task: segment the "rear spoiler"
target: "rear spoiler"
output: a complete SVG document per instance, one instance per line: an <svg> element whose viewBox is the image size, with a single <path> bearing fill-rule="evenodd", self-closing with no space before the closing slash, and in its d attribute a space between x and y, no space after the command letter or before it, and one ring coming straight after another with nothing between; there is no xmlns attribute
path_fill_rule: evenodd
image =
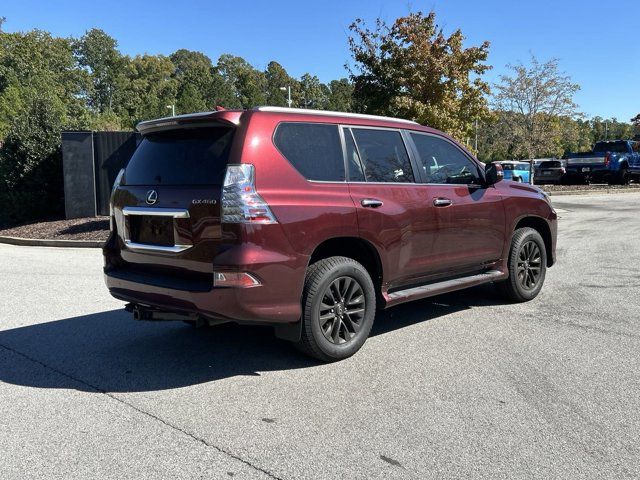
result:
<svg viewBox="0 0 640 480"><path fill-rule="evenodd" d="M239 125L241 115L245 112L242 110L227 110L223 111L205 112L167 117L145 121L138 123L136 128L143 136L155 132L180 128L193 128L209 126L224 125L231 127L235 127Z"/></svg>

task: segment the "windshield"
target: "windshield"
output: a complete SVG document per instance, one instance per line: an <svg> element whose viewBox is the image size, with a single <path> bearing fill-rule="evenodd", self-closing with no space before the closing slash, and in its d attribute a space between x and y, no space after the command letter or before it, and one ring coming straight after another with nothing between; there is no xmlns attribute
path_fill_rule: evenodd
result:
<svg viewBox="0 0 640 480"><path fill-rule="evenodd" d="M539 168L559 168L561 167L561 163L558 161L545 161L541 163Z"/></svg>
<svg viewBox="0 0 640 480"><path fill-rule="evenodd" d="M594 147L593 151L602 153L609 152L622 153L626 153L628 149L626 144L628 143L620 141L621 142L597 142Z"/></svg>
<svg viewBox="0 0 640 480"><path fill-rule="evenodd" d="M222 183L227 163L234 129L226 127L215 127L174 130L146 135L126 167L124 178L126 185L210 185Z"/></svg>

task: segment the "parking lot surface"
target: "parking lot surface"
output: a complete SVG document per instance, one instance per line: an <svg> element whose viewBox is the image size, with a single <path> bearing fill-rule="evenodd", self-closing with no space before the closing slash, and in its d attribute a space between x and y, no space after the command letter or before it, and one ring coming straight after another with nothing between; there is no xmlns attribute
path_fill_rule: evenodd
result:
<svg viewBox="0 0 640 480"><path fill-rule="evenodd" d="M327 365L308 360L284 342L275 339L269 328L228 326L196 329L182 323L136 322L108 294L101 278L102 259L99 250L0 246L0 478L280 478L284 479L489 477L494 478L639 478L640 466L640 194L561 196L553 201L560 215L557 265L550 269L540 297L526 304L506 304L487 286L403 305L378 314L371 337L360 352L346 361Z"/></svg>

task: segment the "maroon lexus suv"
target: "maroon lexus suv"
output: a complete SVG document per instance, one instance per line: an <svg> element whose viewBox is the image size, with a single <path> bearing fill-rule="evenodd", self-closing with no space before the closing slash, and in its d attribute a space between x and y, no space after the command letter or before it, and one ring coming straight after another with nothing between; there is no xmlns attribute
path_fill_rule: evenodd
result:
<svg viewBox="0 0 640 480"><path fill-rule="evenodd" d="M327 362L353 355L364 343L373 325L375 310L492 281L512 302L534 299L543 285L546 269L555 262L557 216L546 195L535 186L500 180L496 165L484 167L466 149L441 132L407 120L346 113L267 107L252 110L200 113L142 122L138 127L143 139L127 166L120 172L113 188L111 203L111 234L104 249L106 283L112 296L124 301L137 320L182 320L196 325L228 322L273 324L277 336L293 341L306 353Z"/></svg>

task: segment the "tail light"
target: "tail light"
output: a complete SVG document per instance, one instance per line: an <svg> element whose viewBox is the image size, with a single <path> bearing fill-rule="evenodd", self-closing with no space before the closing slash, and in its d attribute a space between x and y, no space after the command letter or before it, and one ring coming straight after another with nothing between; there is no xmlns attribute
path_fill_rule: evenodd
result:
<svg viewBox="0 0 640 480"><path fill-rule="evenodd" d="M269 224L276 223L276 219L268 205L255 189L255 169L253 165L249 164L241 164L237 165L228 165L227 168L222 191L222 210L221 219L222 223L236 223Z"/></svg>
<svg viewBox="0 0 640 480"><path fill-rule="evenodd" d="M608 152L605 154L605 158L604 163L607 168L610 164L610 156L611 156L610 152Z"/></svg>

